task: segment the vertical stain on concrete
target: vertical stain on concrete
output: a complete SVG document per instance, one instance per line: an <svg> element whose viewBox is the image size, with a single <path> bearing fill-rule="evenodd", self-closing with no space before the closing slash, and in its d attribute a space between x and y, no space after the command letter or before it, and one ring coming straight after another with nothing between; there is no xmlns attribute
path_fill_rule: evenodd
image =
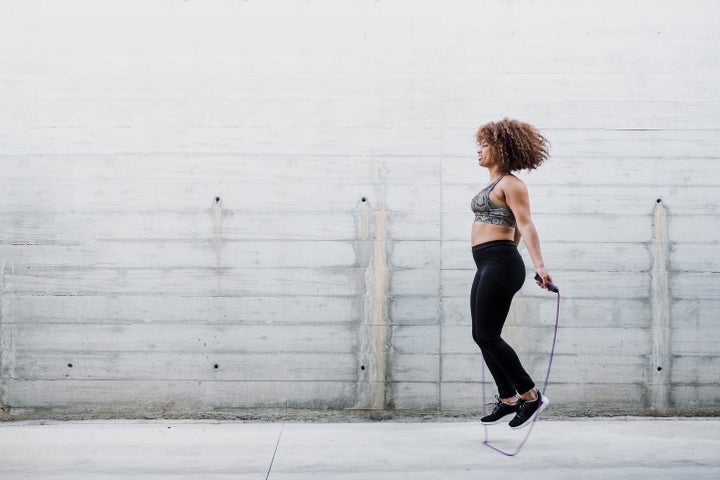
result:
<svg viewBox="0 0 720 480"><path fill-rule="evenodd" d="M215 259L214 266L215 267L214 272L216 278L218 293L220 293L222 289L222 250L224 242L223 237L223 226L224 214L220 197L215 197L213 201L212 210L213 234L213 247Z"/></svg>
<svg viewBox="0 0 720 480"><path fill-rule="evenodd" d="M359 265L363 266L369 263L369 249L368 240L370 235L369 228L369 206L367 200L367 198L363 197L360 207L359 224L359 242L357 259L358 258Z"/></svg>
<svg viewBox="0 0 720 480"><path fill-rule="evenodd" d="M385 229L385 210L384 201L381 200L377 216L374 247L374 254L371 269L373 277L372 288L373 292L371 333L372 345L372 356L373 362L371 370L370 409L384 409L386 401L387 369L387 345L388 327L386 319L387 306L388 268L387 263Z"/></svg>
<svg viewBox="0 0 720 480"><path fill-rule="evenodd" d="M365 284L365 303L363 323L360 329L360 358L361 370L358 376L358 387L356 408L382 410L387 404L388 362L388 344L389 326L387 321L388 303L388 271L386 244L386 213L384 203L381 199L377 212L374 239L370 241L369 222L369 207L364 200L361 206L360 221L360 235L359 260L367 265L364 276Z"/></svg>
<svg viewBox="0 0 720 480"><path fill-rule="evenodd" d="M666 210L660 198L655 204L651 248L652 265L651 274L652 342L653 340L650 370L650 385L651 409L658 413L666 413L670 405L670 374L671 370L670 339L669 272L669 248Z"/></svg>
<svg viewBox="0 0 720 480"><path fill-rule="evenodd" d="M6 263L4 259L0 263L0 326L3 322L5 317L5 312L4 308L5 304L5 275Z"/></svg>
<svg viewBox="0 0 720 480"><path fill-rule="evenodd" d="M7 410L3 402L5 396L4 387L4 383L9 375L6 375L6 367L4 364L4 360L5 356L10 354L9 346L5 339L5 330L3 327L6 317L5 307L6 301L5 294L6 296L5 276L6 263L4 259L0 264L0 420L7 414Z"/></svg>

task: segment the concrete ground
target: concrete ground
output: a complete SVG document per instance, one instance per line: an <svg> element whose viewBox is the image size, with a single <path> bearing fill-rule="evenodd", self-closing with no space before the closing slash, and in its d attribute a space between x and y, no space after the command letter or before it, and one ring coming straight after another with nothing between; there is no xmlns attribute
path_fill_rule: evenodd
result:
<svg viewBox="0 0 720 480"><path fill-rule="evenodd" d="M365 479L470 479L515 478L535 471L537 479L720 479L720 419L676 419L614 418L604 419L540 420L520 454L513 458L502 456L483 445L483 428L476 420L444 422L266 423L178 421L13 422L0 424L0 479L171 479L262 479L285 480L328 479L352 480ZM526 431L511 431L504 425L489 427L491 438L498 447L513 449Z"/></svg>

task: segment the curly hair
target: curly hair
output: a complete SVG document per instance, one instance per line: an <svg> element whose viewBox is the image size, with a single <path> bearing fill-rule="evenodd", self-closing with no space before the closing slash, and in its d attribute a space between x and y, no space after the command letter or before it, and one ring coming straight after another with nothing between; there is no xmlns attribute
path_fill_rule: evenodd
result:
<svg viewBox="0 0 720 480"><path fill-rule="evenodd" d="M507 174L519 170L533 170L542 164L549 157L549 142L535 127L525 122L505 118L497 122L489 122L479 128L476 135L476 139L478 143L485 141L493 148L493 153L500 166L502 173Z"/></svg>

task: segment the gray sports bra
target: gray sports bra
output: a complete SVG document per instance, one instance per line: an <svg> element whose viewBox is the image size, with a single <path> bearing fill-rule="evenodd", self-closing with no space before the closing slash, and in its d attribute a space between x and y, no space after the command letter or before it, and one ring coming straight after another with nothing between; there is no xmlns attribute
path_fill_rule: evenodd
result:
<svg viewBox="0 0 720 480"><path fill-rule="evenodd" d="M505 207L492 203L489 197L491 191L503 177L502 176L482 189L471 201L471 208L475 215L475 221L491 224L509 227L515 227L516 221L513 213L510 208Z"/></svg>

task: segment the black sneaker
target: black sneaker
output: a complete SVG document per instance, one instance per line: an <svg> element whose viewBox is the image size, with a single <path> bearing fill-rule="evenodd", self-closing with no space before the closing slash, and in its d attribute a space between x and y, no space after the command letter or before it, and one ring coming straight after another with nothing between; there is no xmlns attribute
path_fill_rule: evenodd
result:
<svg viewBox="0 0 720 480"><path fill-rule="evenodd" d="M516 416L509 422L509 426L513 429L519 429L527 426L531 424L549 404L549 399L545 397L538 389L537 394L537 399L533 401L529 401L521 399L518 401L519 405Z"/></svg>
<svg viewBox="0 0 720 480"><path fill-rule="evenodd" d="M498 396L496 395L497 403L490 414L480 419L481 423L485 425L493 425L504 421L515 416L518 411L519 402L512 405L502 402Z"/></svg>

